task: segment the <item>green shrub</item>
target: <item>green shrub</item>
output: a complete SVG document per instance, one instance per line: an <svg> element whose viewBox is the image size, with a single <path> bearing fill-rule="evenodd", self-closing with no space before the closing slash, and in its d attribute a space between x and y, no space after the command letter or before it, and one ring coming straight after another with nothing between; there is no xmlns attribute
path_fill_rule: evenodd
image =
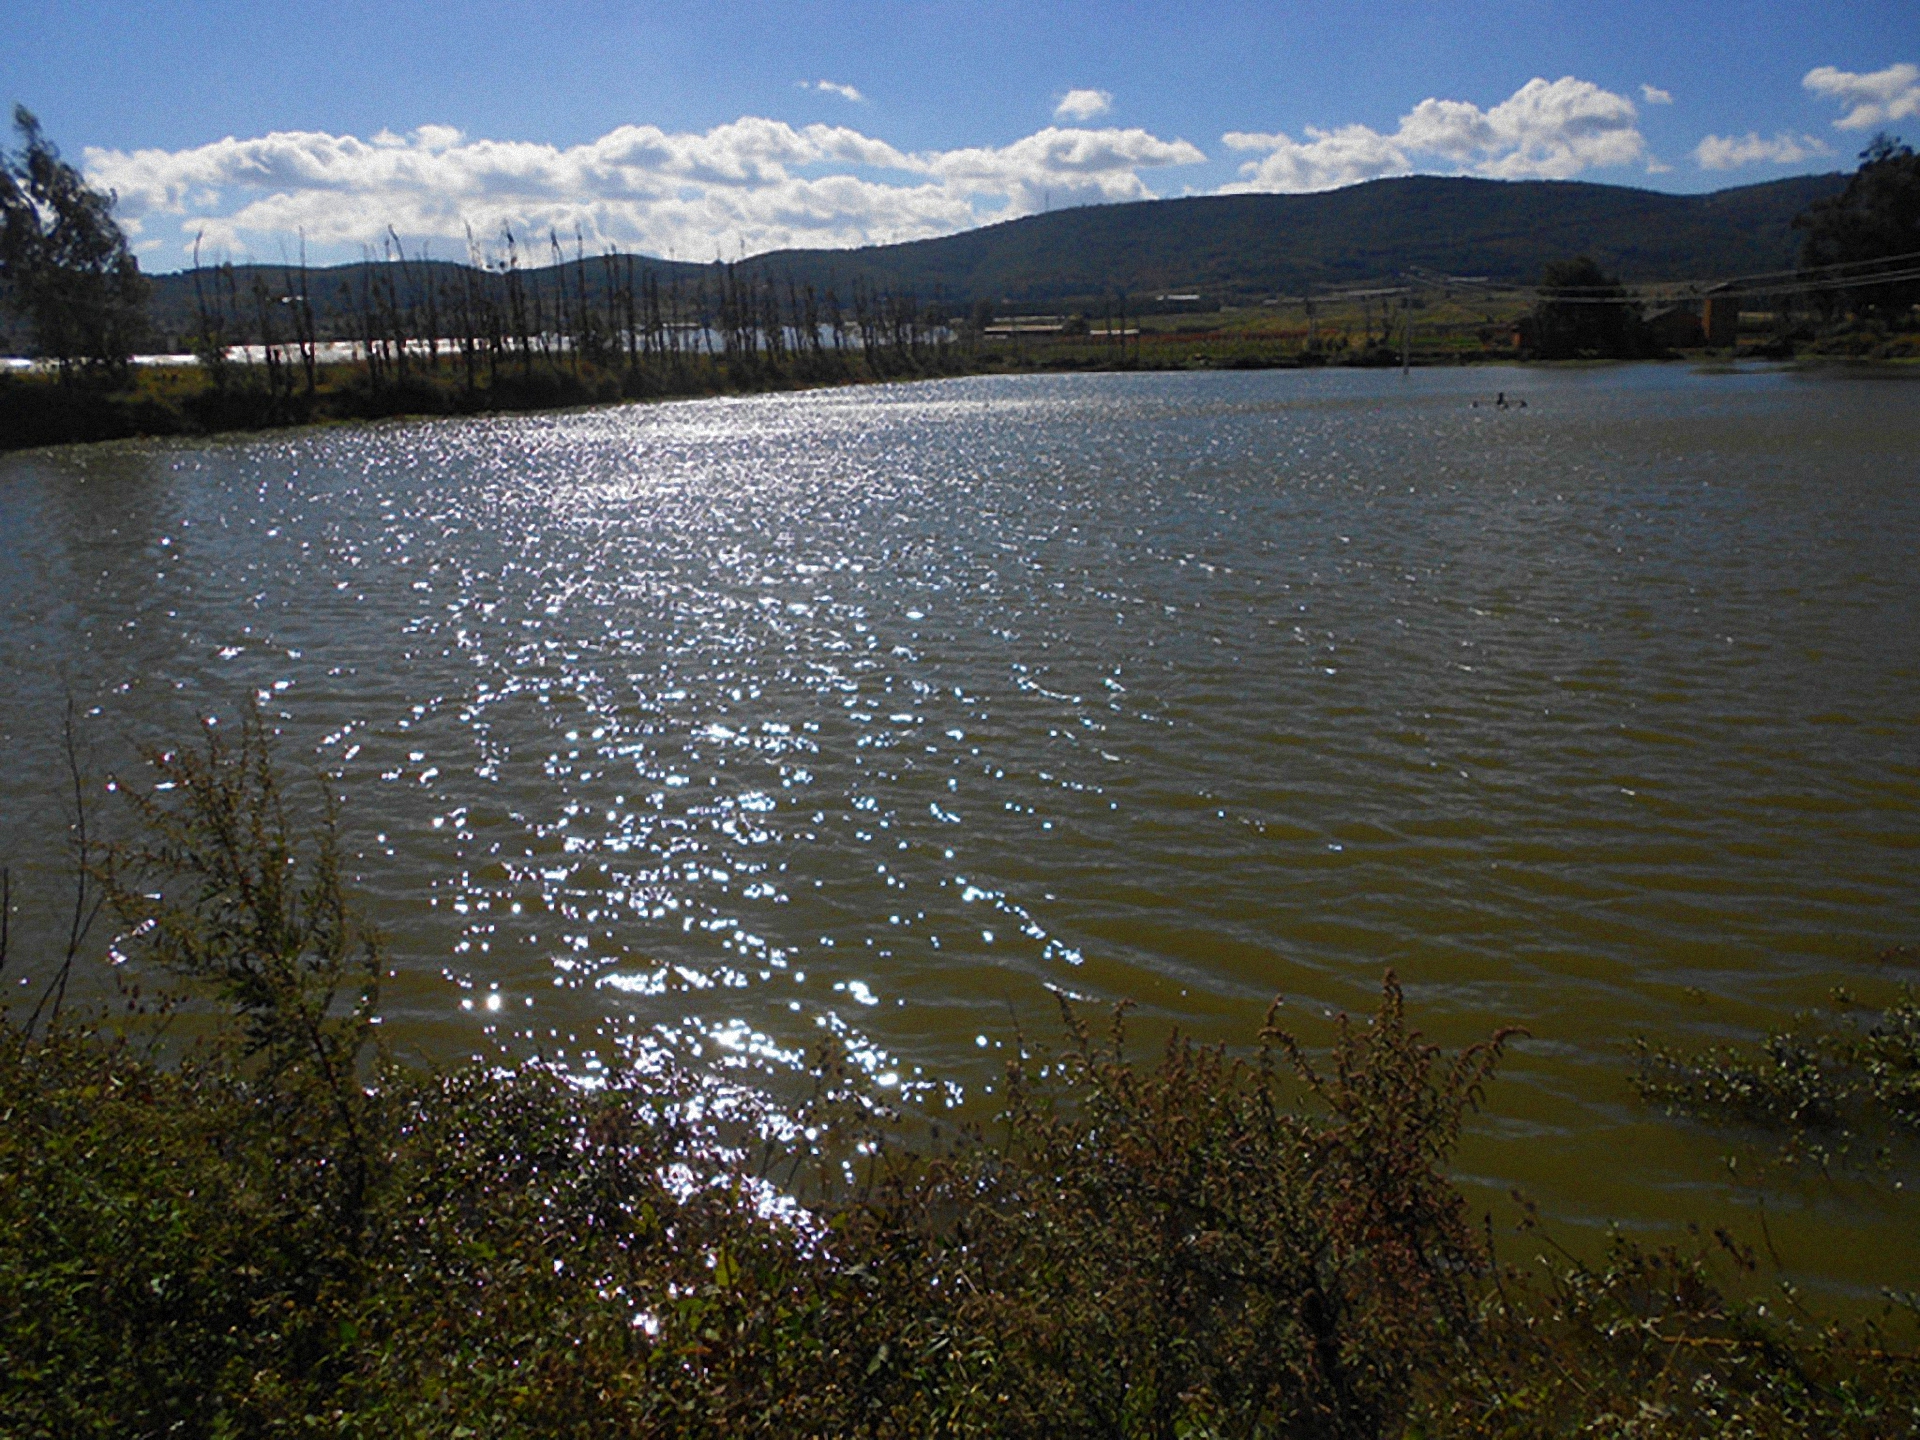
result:
<svg viewBox="0 0 1920 1440"><path fill-rule="evenodd" d="M1680 1113L1754 1126L1778 1136L1785 1154L1827 1165L1867 1144L1876 1159L1892 1159L1893 1147L1920 1138L1920 992L1909 985L1895 1002L1879 1010L1859 1008L1841 991L1830 1013L1801 1015L1790 1029L1771 1034L1755 1047L1713 1047L1691 1054L1642 1045L1634 1082L1644 1098ZM1880 956L1881 964L1914 958L1911 950L1895 949Z"/></svg>
<svg viewBox="0 0 1920 1440"><path fill-rule="evenodd" d="M1920 1355L1915 1355L1911 1316L1894 1313L1853 1330L1798 1314L1784 1322L1726 1295L1715 1270L1752 1271L1755 1260L1721 1229L1695 1249L1647 1249L1616 1235L1606 1262L1595 1267L1564 1256L1557 1267L1502 1267L1483 1297L1480 1327L1456 1369L1422 1376L1408 1434L1498 1440L1545 1436L1633 1436L1640 1440L1692 1440L1696 1437L1820 1437L1824 1440L1874 1440L1920 1433Z"/></svg>

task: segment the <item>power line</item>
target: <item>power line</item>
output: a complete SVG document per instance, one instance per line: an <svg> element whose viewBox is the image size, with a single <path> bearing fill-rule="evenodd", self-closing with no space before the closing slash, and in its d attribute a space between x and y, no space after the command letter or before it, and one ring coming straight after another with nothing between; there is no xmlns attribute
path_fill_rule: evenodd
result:
<svg viewBox="0 0 1920 1440"><path fill-rule="evenodd" d="M1624 303L1678 302L1720 296L1730 298L1802 295L1861 289L1920 280L1920 263L1848 276L1834 272L1899 262L1920 262L1920 250L1870 261L1843 262L1801 271L1779 271L1720 280L1681 282L1655 282L1641 286L1552 286L1488 280L1481 277L1433 276L1417 270L1409 272L1404 283L1345 289L1300 297L1277 296L1274 303L1290 305L1397 298L1409 295L1415 290L1470 290L1488 298L1546 301L1562 304L1618 305ZM1782 277L1773 283L1760 284L1770 276Z"/></svg>

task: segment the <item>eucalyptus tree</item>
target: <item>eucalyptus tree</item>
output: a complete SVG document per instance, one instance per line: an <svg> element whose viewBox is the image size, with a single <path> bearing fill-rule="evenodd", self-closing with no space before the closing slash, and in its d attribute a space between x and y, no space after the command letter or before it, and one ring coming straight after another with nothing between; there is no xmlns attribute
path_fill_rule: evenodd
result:
<svg viewBox="0 0 1920 1440"><path fill-rule="evenodd" d="M1893 319L1903 316L1920 298L1920 281L1914 278L1916 255L1920 255L1920 156L1896 137L1881 132L1859 156L1862 162L1842 193L1816 203L1794 220L1794 227L1805 232L1800 265L1816 279L1816 294L1829 311L1845 306L1857 312Z"/></svg>
<svg viewBox="0 0 1920 1440"><path fill-rule="evenodd" d="M90 188L79 171L63 160L31 111L17 104L13 117L20 148L0 156L0 274L9 308L29 324L37 352L57 363L63 382L79 374L121 379L145 328L146 282L112 213L116 196Z"/></svg>

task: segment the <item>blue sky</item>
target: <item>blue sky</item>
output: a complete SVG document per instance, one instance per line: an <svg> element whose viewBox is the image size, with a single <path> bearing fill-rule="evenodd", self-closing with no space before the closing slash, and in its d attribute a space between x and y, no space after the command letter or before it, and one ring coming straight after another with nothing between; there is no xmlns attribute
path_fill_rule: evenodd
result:
<svg viewBox="0 0 1920 1440"><path fill-rule="evenodd" d="M392 226L443 256L463 253L468 226L486 247L509 225L523 235L581 231L588 243L705 259L792 244L845 245L939 233L1051 206L1241 188L1303 191L1408 171L1575 178L1690 192L1848 166L1877 127L1920 141L1920 4L1261 4L1126 5L973 3L827 4L343 3L316 6L0 1L0 99L27 103L68 156L115 190L148 268L175 268L197 234L211 251L271 259L304 236L315 259L351 258Z"/></svg>

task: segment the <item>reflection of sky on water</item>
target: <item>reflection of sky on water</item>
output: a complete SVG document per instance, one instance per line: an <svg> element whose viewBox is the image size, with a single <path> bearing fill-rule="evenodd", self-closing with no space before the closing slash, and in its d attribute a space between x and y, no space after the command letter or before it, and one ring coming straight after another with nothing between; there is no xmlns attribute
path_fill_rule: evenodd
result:
<svg viewBox="0 0 1920 1440"><path fill-rule="evenodd" d="M934 951L964 956L1017 940L1049 967L1078 963L1079 950L1049 933L1022 899L959 873L954 841L967 833L962 787L1000 787L1008 770L978 733L995 707L963 643L957 666L922 654L945 590L989 598L1018 557L964 566L924 528L926 482L882 470L869 435L829 425L826 452L793 455L794 434L775 437L797 475L739 473L770 454L767 436L740 437L735 419L691 413L694 421L652 425L643 459L620 455L615 479L519 470L465 498L490 546L442 562L420 537L468 526L446 510L426 518L382 502L384 567L426 567L406 588L424 601L402 627L410 646L471 662L487 678L412 705L401 726L415 738L444 729L472 752L450 765L443 749L370 747L365 725L340 727L322 742L342 769L455 798L456 768L534 801L501 816L481 797L433 813L427 824L463 864L433 880L432 907L456 918L449 979L536 952L554 988L597 994L614 1019L699 1058L789 1065L802 1051L736 1014L644 1022L644 1009L725 1006L727 995L792 987L775 1008L838 1035L888 1083L924 1073L865 1036L861 1013L906 1003L886 973ZM593 1042L534 1016L497 1012L502 1035L570 1060ZM1081 698L1051 690L1015 659L1013 693L1033 693L1093 729ZM1031 804L978 794L981 803L1046 834L1057 822ZM1040 783L1097 796L1099 784L1046 773ZM912 519L922 530L901 543L886 531ZM1110 679L1097 693L1111 707L1120 685ZM984 638L994 648L1011 633L995 625ZM364 540L338 547L358 561Z"/></svg>
<svg viewBox="0 0 1920 1440"><path fill-rule="evenodd" d="M1914 413L1872 386L1650 370L1500 376L1531 391L1526 413L1474 410L1475 373L999 379L455 423L336 429L204 445L109 447L0 461L1 579L1 728L23 776L0 799L16 866L46 865L58 833L57 717L66 688L94 712L103 764L257 692L287 741L340 779L361 885L396 954L387 1025L402 1046L462 1055L492 1039L590 1078L672 1053L742 1083L779 1083L830 1038L882 1085L938 1101L994 1085L1014 1023L1051 1034L1050 993L1140 999L1146 1020L1243 1040L1278 991L1320 1009L1368 1006L1382 965L1398 966L1428 1027L1455 1041L1512 1018L1536 1031L1505 1093L1530 1134L1648 1137L1619 1118L1617 1044L1627 1036L1720 1033L1812 1000L1869 945L1916 929L1914 540L1920 536ZM1531 1163L1518 1139L1487 1172L1522 1177Z"/></svg>

